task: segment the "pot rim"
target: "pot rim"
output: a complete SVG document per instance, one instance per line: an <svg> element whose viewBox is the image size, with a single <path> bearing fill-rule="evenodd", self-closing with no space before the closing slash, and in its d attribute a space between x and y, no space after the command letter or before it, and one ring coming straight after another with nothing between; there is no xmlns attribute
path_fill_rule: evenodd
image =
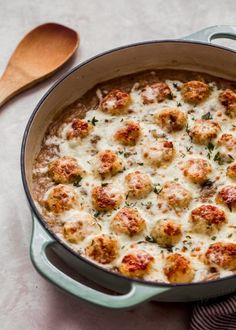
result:
<svg viewBox="0 0 236 330"><path fill-rule="evenodd" d="M214 280L204 282L182 283L170 284L172 283L157 282L127 277L118 273L112 272L93 262L83 256L78 254L66 244L54 233L47 227L46 221L44 221L43 217L38 210L31 195L26 178L25 155L25 149L30 129L36 114L45 100L57 86L63 82L67 77L82 67L88 64L96 59L116 52L125 49L153 44L177 43L182 43L200 45L220 49L236 54L236 50L208 42L189 40L185 40L181 39L171 39L155 40L139 42L113 48L110 50L105 51L93 56L79 64L62 75L47 91L41 98L30 116L24 132L21 146L20 159L21 174L24 190L32 212L37 218L37 219L50 236L58 243L64 247L67 251L71 253L76 257L87 263L98 270L130 282L136 282L140 284L153 286L173 288L176 287L183 287L214 284L225 280L229 280L235 277L236 279L236 274L231 275Z"/></svg>

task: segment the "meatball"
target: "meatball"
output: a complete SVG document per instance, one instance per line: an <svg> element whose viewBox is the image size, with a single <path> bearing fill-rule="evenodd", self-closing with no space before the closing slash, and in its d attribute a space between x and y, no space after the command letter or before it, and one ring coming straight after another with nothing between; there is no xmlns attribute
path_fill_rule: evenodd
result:
<svg viewBox="0 0 236 330"><path fill-rule="evenodd" d="M119 249L119 245L117 240L110 237L106 235L102 234L103 235L97 236L92 240L92 241L90 245L86 247L85 252L86 255L99 263L104 264L108 264L115 260L118 255Z"/></svg>
<svg viewBox="0 0 236 330"><path fill-rule="evenodd" d="M171 247L175 245L180 241L182 234L181 225L174 222L175 221L169 220L161 220L157 222L155 226L152 230L151 234L155 241L162 247Z"/></svg>
<svg viewBox="0 0 236 330"><path fill-rule="evenodd" d="M68 156L63 156L51 162L48 167L48 172L53 181L57 183L72 183L79 178L81 179L81 178L84 174L84 172L78 164L76 159L72 157Z"/></svg>
<svg viewBox="0 0 236 330"><path fill-rule="evenodd" d="M205 254L206 262L209 265L215 267L220 267L224 269L235 271L236 269L236 244L234 243L218 242L217 243L211 244L208 248Z"/></svg>
<svg viewBox="0 0 236 330"><path fill-rule="evenodd" d="M170 181L165 183L161 192L161 197L163 197L171 207L182 209L188 207L189 203L191 202L192 198L191 192L189 191L180 184L174 181Z"/></svg>
<svg viewBox="0 0 236 330"><path fill-rule="evenodd" d="M99 226L93 217L89 214L85 212L80 212L80 213L73 215L73 219L74 220L65 222L63 228L63 234L65 239L71 243L75 243L76 244L78 243L88 236L92 234L97 234L100 230Z"/></svg>
<svg viewBox="0 0 236 330"><path fill-rule="evenodd" d="M141 97L144 105L149 104L150 104L163 101L166 99L172 99L173 97L171 91L169 87L166 83L162 82L158 82L151 85L148 85L142 89L141 93Z"/></svg>
<svg viewBox="0 0 236 330"><path fill-rule="evenodd" d="M227 169L227 173L226 171L227 176L235 180L236 178L236 162L232 163Z"/></svg>
<svg viewBox="0 0 236 330"><path fill-rule="evenodd" d="M181 93L183 98L185 102L192 103L199 103L207 99L210 93L210 90L208 85L200 81L190 81L185 83L184 83L181 89Z"/></svg>
<svg viewBox="0 0 236 330"><path fill-rule="evenodd" d="M119 267L119 270L121 274L129 277L138 278L143 278L143 277L151 272L153 263L154 261L154 257L147 252L140 250L139 250L124 256Z"/></svg>
<svg viewBox="0 0 236 330"><path fill-rule="evenodd" d="M133 146L137 143L140 137L141 133L141 129L139 123L133 121L129 121L121 128L115 133L114 138L120 143L124 145Z"/></svg>
<svg viewBox="0 0 236 330"><path fill-rule="evenodd" d="M169 281L169 282L174 283L191 283L195 275L195 272L191 264L190 260L189 260L184 256L178 253L173 253L166 257L165 264L163 269L164 273Z"/></svg>
<svg viewBox="0 0 236 330"><path fill-rule="evenodd" d="M157 124L168 132L173 132L182 130L185 127L187 118L185 113L175 108L166 108L155 114L154 119Z"/></svg>
<svg viewBox="0 0 236 330"><path fill-rule="evenodd" d="M45 203L46 208L56 214L58 214L71 209L72 208L77 204L78 204L78 196L73 188L61 184L57 186L52 188L47 195L47 197Z"/></svg>
<svg viewBox="0 0 236 330"><path fill-rule="evenodd" d="M226 114L231 117L234 118L236 115L236 93L230 89L226 89L225 91L221 92L219 96L219 100L223 106L224 106L226 110Z"/></svg>
<svg viewBox="0 0 236 330"><path fill-rule="evenodd" d="M217 121L209 120L197 120L194 125L190 133L190 135L194 142L198 144L208 144L212 139L216 138L221 128Z"/></svg>
<svg viewBox="0 0 236 330"><path fill-rule="evenodd" d="M118 234L121 233L128 235L132 237L133 235L141 233L144 230L145 226L145 220L142 218L137 209L130 208L126 207L124 207L115 215L111 222L111 227L114 232Z"/></svg>
<svg viewBox="0 0 236 330"><path fill-rule="evenodd" d="M217 159L215 155L216 160L222 163L225 162L232 162L236 156L236 138L231 134L222 134L222 135L218 141L217 140L218 154L217 152L218 157Z"/></svg>
<svg viewBox="0 0 236 330"><path fill-rule="evenodd" d="M66 134L66 138L69 140L76 138L84 138L89 135L93 127L89 122L83 119L75 118L74 118L71 123L69 128Z"/></svg>
<svg viewBox="0 0 236 330"><path fill-rule="evenodd" d="M100 152L96 155L96 159L94 167L96 173L98 173L104 180L104 178L113 176L123 170L123 164L121 159L111 150L104 150Z"/></svg>
<svg viewBox="0 0 236 330"><path fill-rule="evenodd" d="M123 199L123 197L119 190L109 185L106 186L98 186L93 188L92 191L92 197L91 195L92 200L92 204L95 209L99 211L107 211L112 210L118 207L121 203Z"/></svg>
<svg viewBox="0 0 236 330"><path fill-rule="evenodd" d="M203 234L207 234L209 235L220 229L227 221L225 213L223 210L213 205L202 205L198 207L191 211L190 219L189 219L192 225L192 227L193 231L199 233Z"/></svg>
<svg viewBox="0 0 236 330"><path fill-rule="evenodd" d="M137 198L139 199L144 198L152 191L153 187L150 177L145 173L143 173L139 171L134 171L136 172L129 173L125 178L125 182L126 184L128 189L128 193L129 197Z"/></svg>
<svg viewBox="0 0 236 330"><path fill-rule="evenodd" d="M174 147L172 142L162 139L160 139L156 141L155 145L148 146L147 144L146 148L143 151L143 156L144 158L151 166L158 167L165 165L167 165L173 158L175 154L175 152Z"/></svg>
<svg viewBox="0 0 236 330"><path fill-rule="evenodd" d="M123 114L127 112L127 109L131 102L131 98L129 94L124 91L118 90L119 89L115 90L112 90L109 94L105 96L101 102L100 106L102 111L106 113L108 113L112 115L118 115Z"/></svg>
<svg viewBox="0 0 236 330"><path fill-rule="evenodd" d="M227 205L230 208L235 208L236 204L236 186L227 186L222 188L221 188L217 195L216 200L218 203L222 203Z"/></svg>
<svg viewBox="0 0 236 330"><path fill-rule="evenodd" d="M203 183L207 180L212 170L211 166L209 162L203 159L189 159L184 165L183 169L183 173L191 182L196 183L202 184Z"/></svg>

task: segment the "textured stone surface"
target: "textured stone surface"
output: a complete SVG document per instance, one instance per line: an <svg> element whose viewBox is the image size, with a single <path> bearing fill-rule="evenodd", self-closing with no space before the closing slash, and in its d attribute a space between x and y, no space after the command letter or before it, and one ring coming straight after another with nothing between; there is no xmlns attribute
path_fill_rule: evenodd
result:
<svg viewBox="0 0 236 330"><path fill-rule="evenodd" d="M0 326L1 330L56 329L78 330L109 329L137 329L182 330L187 329L190 310L187 306L182 304L176 305L153 303L148 303L131 311L120 312L107 310L88 305L69 296L58 290L38 275L31 263L29 257L29 247L31 232L31 219L21 182L19 161L21 141L26 124L31 113L40 98L56 79L70 67L102 51L121 45L145 40L181 37L207 26L219 24L235 24L236 1L232 0L219 1L215 0L198 1L190 0L169 1L151 0L90 1L76 0L63 1L57 0L30 0L8 1L0 0L0 72L2 72L12 51L21 37L35 26L48 21L55 21L69 26L79 31L81 35L81 47L73 61L55 76L47 81L17 97L0 110L0 184L1 188L0 201L1 216L0 257Z"/></svg>

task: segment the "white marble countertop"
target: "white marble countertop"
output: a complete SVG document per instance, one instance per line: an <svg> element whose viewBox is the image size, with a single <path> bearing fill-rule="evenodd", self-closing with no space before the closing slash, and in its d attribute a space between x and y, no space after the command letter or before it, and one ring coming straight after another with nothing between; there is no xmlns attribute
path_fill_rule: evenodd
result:
<svg viewBox="0 0 236 330"><path fill-rule="evenodd" d="M1 228L0 247L0 330L23 330L55 329L78 330L134 329L138 330L152 328L163 330L181 330L188 329L188 322L191 310L188 304L174 304L147 303L131 311L111 311L86 304L61 292L41 277L35 270L31 263L29 256L29 248L31 232L31 218L22 185L19 165L21 140L28 119L35 106L44 93L60 75L71 67L87 59L91 56L114 47L134 42L154 39L175 38L189 34L204 27L219 24L236 24L235 18L236 4L235 0L208 0L204 1L184 0L130 0L110 1L102 0L98 1L86 0L37 0L33 1L25 0L0 0L0 73L3 71L9 57L18 42L29 30L42 23L52 21L64 24L80 32L81 38L81 46L76 56L72 62L55 76L47 81L17 97L2 108L0 112L0 184L1 188L0 199L1 216L0 221Z"/></svg>

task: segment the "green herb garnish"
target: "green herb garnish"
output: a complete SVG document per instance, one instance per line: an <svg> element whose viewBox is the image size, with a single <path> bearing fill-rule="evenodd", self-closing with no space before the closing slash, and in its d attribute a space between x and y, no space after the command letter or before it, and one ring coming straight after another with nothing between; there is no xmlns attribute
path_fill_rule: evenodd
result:
<svg viewBox="0 0 236 330"><path fill-rule="evenodd" d="M211 157L212 152L214 149L214 145L210 142L209 142L206 147L207 150L208 148L208 153L207 156L209 160Z"/></svg>
<svg viewBox="0 0 236 330"><path fill-rule="evenodd" d="M219 165L223 165L224 163L223 159L222 158L220 153L218 151L215 155L213 160L219 164Z"/></svg>
<svg viewBox="0 0 236 330"><path fill-rule="evenodd" d="M131 156L131 153L129 152L125 152L124 155L125 158L127 158Z"/></svg>
<svg viewBox="0 0 236 330"><path fill-rule="evenodd" d="M211 239L212 240L216 240L216 236L212 236Z"/></svg>
<svg viewBox="0 0 236 330"><path fill-rule="evenodd" d="M187 123L186 127L186 131L189 136L190 131L188 123Z"/></svg>
<svg viewBox="0 0 236 330"><path fill-rule="evenodd" d="M167 97L169 100L173 100L173 95L172 94L168 94Z"/></svg>
<svg viewBox="0 0 236 330"><path fill-rule="evenodd" d="M187 152L189 152L192 148L192 146L188 146L190 147L186 147Z"/></svg>
<svg viewBox="0 0 236 330"><path fill-rule="evenodd" d="M96 126L96 124L98 121L94 116L91 121L92 125L95 126Z"/></svg>
<svg viewBox="0 0 236 330"><path fill-rule="evenodd" d="M81 186L80 183L82 179L82 178L79 174L75 179L73 183L73 186L80 187Z"/></svg>
<svg viewBox="0 0 236 330"><path fill-rule="evenodd" d="M153 239L154 238L150 236L146 236L145 239L147 242L151 243L155 243L157 242Z"/></svg>
<svg viewBox="0 0 236 330"><path fill-rule="evenodd" d="M213 118L210 112L205 113L207 114L202 115L201 119L202 118L204 120L206 120L213 119Z"/></svg>
<svg viewBox="0 0 236 330"><path fill-rule="evenodd" d="M155 194L159 195L163 189L162 187L158 188L159 187L155 186L153 191L154 191Z"/></svg>
<svg viewBox="0 0 236 330"><path fill-rule="evenodd" d="M173 83L173 87L177 89L178 89L178 84L177 83Z"/></svg>
<svg viewBox="0 0 236 330"><path fill-rule="evenodd" d="M214 181L212 181L209 179L205 181L201 186L203 188L210 188L214 185Z"/></svg>
<svg viewBox="0 0 236 330"><path fill-rule="evenodd" d="M100 211L96 211L94 214L94 217L96 218L102 213Z"/></svg>

